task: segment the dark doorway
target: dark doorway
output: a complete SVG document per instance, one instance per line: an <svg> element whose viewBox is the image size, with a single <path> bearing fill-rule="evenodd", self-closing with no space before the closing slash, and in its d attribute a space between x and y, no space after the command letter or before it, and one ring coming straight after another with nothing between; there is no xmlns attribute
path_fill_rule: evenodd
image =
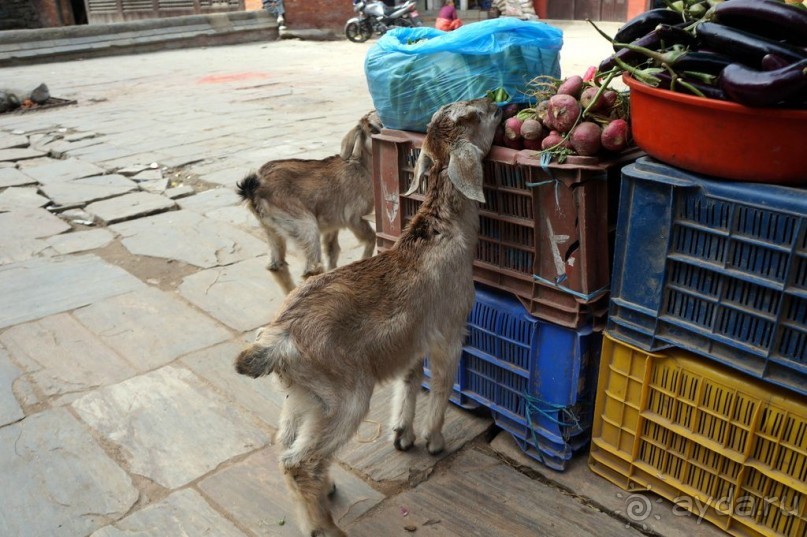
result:
<svg viewBox="0 0 807 537"><path fill-rule="evenodd" d="M86 11L85 0L70 0L70 4L72 9L74 24L80 25L83 24L88 24L87 12Z"/></svg>

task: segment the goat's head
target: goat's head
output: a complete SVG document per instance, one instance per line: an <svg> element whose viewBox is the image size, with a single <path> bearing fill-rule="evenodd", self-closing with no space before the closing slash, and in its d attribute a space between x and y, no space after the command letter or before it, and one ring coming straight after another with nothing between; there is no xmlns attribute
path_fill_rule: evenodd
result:
<svg viewBox="0 0 807 537"><path fill-rule="evenodd" d="M364 156L372 154L372 141L371 136L380 132L382 125L380 119L375 111L371 111L363 116L359 121L357 125L350 130L345 136L342 141L340 156L346 160L360 159Z"/></svg>
<svg viewBox="0 0 807 537"><path fill-rule="evenodd" d="M442 106L433 116L427 128L427 132L415 170L413 183L406 195L410 195L418 189L422 175L428 171L435 161L446 163L448 176L454 187L466 197L484 203L482 159L490 150L496 130L501 118L501 110L490 99L482 98L474 100L457 102Z"/></svg>

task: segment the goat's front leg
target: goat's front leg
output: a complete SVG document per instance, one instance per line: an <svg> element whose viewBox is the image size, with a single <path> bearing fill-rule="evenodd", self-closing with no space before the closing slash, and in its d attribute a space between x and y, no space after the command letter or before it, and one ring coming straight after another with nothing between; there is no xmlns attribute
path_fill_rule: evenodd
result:
<svg viewBox="0 0 807 537"><path fill-rule="evenodd" d="M430 356L430 365L432 377L431 382L431 392L429 398L423 434L429 453L433 455L440 454L445 448L445 442L442 432L446 410L453 386L462 347L461 338L455 338L450 342L446 342L433 346Z"/></svg>
<svg viewBox="0 0 807 537"><path fill-rule="evenodd" d="M351 231L364 246L363 258L367 258L372 256L375 250L376 242L376 235L371 225L367 221L360 217L357 221L351 223L349 227Z"/></svg>
<svg viewBox="0 0 807 537"><path fill-rule="evenodd" d="M327 267L329 271L337 267L338 259L341 251L338 239L339 230L334 230L323 234L322 240L322 244L328 263Z"/></svg>
<svg viewBox="0 0 807 537"><path fill-rule="evenodd" d="M391 428L393 432L393 443L396 450L407 451L414 445L415 440L414 423L417 394L421 385L423 368L422 361L417 361L416 365L401 379L396 383L393 403L392 420Z"/></svg>

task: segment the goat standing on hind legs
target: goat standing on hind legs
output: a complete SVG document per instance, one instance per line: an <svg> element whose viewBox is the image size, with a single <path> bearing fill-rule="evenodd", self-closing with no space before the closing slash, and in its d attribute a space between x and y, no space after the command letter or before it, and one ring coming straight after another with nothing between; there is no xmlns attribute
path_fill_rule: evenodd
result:
<svg viewBox="0 0 807 537"><path fill-rule="evenodd" d="M478 201L484 202L482 160L489 150L501 112L488 98L448 104L434 114L422 147L410 193L418 188L422 175L427 175L427 195L421 208L390 250L309 279L286 298L274 321L258 333L255 343L238 355L235 365L237 372L254 377L275 373L287 391L277 437L284 450L280 458L287 484L297 504L300 524L305 536L338 537L347 535L334 524L327 498L332 486L327 473L335 451L354 435L368 411L375 384L398 378L391 425L395 449L406 450L415 445L414 418L424 356L428 354L433 375L432 387L423 434L428 451L435 455L444 449L443 421L464 338L466 320L474 300L472 268L479 228Z"/></svg>
<svg viewBox="0 0 807 537"><path fill-rule="evenodd" d="M303 252L307 261L302 275L304 279L323 272L322 248L328 260L328 271L336 267L340 251L338 235L340 228L349 228L364 246L363 258L370 257L374 253L376 237L373 228L363 217L373 212L372 159L372 134L380 132L381 122L374 111L365 115L342 139L341 153L321 160L307 159L286 159L267 162L258 171L247 176L236 185L239 194L257 218L267 235L270 259L267 267L284 293L288 294L295 286L286 261L286 242L291 239Z"/></svg>

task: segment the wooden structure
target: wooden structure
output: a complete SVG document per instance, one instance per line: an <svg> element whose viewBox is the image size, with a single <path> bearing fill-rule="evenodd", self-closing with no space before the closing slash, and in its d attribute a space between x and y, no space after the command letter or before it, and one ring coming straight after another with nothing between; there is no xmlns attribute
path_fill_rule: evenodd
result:
<svg viewBox="0 0 807 537"><path fill-rule="evenodd" d="M106 23L147 19L238 11L244 11L244 0L85 0L87 17L90 24L102 24Z"/></svg>

